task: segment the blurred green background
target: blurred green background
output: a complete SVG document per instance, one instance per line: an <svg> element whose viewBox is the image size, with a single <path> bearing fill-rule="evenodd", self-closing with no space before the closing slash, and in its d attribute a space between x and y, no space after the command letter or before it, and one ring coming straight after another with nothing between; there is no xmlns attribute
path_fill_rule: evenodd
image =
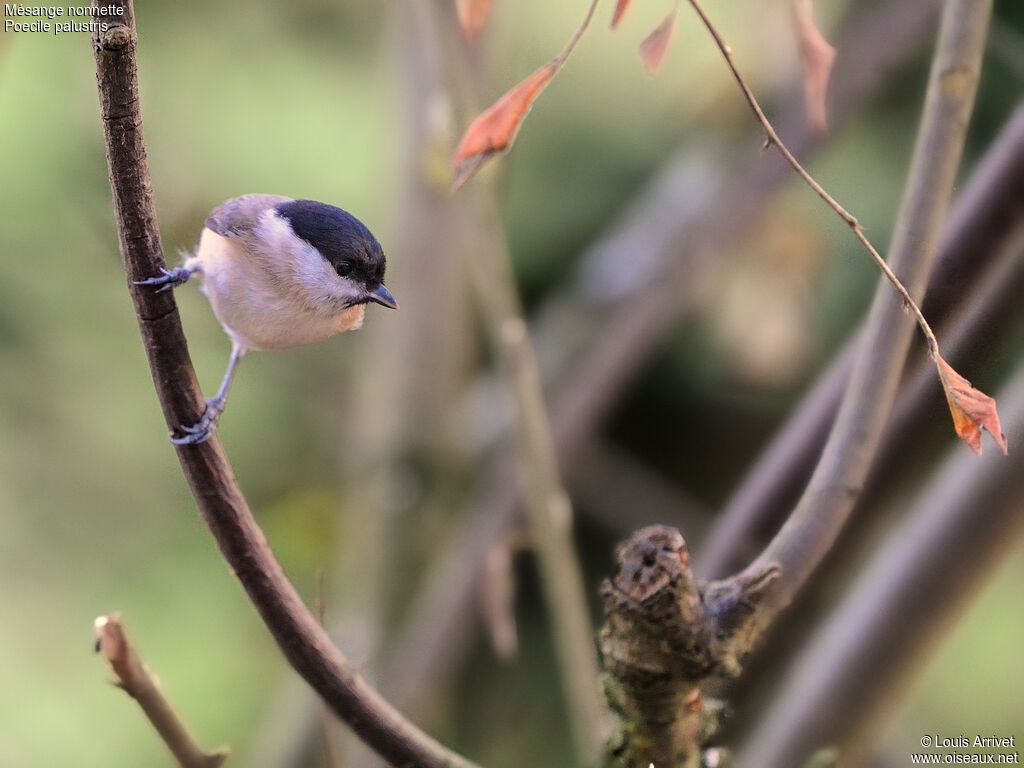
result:
<svg viewBox="0 0 1024 768"><path fill-rule="evenodd" d="M205 745L231 744L236 765L263 765L287 737L280 722L304 716L309 696L299 690L199 519L166 437L119 264L88 36L5 33L0 45L0 619L0 767L171 765L163 747L90 649L93 617L117 610L173 700ZM139 4L141 103L167 261L195 245L205 214L223 199L247 192L270 192L337 203L361 217L385 245L398 301L418 291L402 266L403 182L410 175L402 21L412 4L308 0L286 4L251 2ZM849 235L806 191L794 183L773 201L764 226L775 257L727 253L736 301L709 302L668 340L620 408L609 432L668 480L714 509L860 314L875 283L875 272ZM567 281L582 249L605 231L672 151L690 141L726 148L750 136L748 116L714 51L685 11L665 69L650 81L636 62L635 45L665 13L666 4L637 2L619 32L608 32L606 2L575 55L538 103L497 175L508 240L528 309ZM358 537L374 512L346 495L360 447L349 438L365 362L404 316L370 310L366 330L305 348L245 358L220 433L243 488L292 580L312 600L317 571L344 572L342 534ZM570 754L543 613L529 561L519 563L520 656L500 662L481 638L421 719L438 734L488 766L567 765ZM1009 561L948 640L887 737L896 756L909 751L923 732L1024 734L1022 581L1024 558ZM862 113L832 138L811 168L884 246L894 218L923 92L928 50L920 50ZM496 2L478 57L481 100L488 102L560 49L582 15L584 3ZM713 8L756 89L772 93L800 77L786 17L774 4L746 3ZM1019 0L1001 0L996 9L1005 50L988 56L964 166L970 167L1021 97L1024 26ZM411 502L396 523L411 537L395 561L380 642L385 644L449 518ZM197 371L207 392L219 381L230 347L202 296L190 285L177 294ZM616 533L584 518L578 526L592 588L609 569ZM352 631L338 641L363 666L373 654ZM328 596L340 617L363 600L341 588ZM817 3L826 30L843 14L844 3ZM438 402L441 417L457 435L463 412ZM692 430L683 439L664 435L666 414ZM777 324L753 328L754 311L776 311ZM768 343L776 353L767 361L757 353Z"/></svg>

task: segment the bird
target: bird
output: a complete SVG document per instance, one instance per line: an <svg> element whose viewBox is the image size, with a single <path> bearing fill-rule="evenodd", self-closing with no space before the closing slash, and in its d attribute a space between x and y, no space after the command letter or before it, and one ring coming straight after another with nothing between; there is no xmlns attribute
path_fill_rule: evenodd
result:
<svg viewBox="0 0 1024 768"><path fill-rule="evenodd" d="M239 360L249 351L286 348L316 342L342 332L360 328L369 302L397 310L398 303L384 284L386 262L383 249L372 233L358 218L338 207L317 201L265 194L249 194L228 200L214 209L206 219L196 251L175 269L160 268L162 274L135 282L162 291L177 288L198 273L214 314L233 343L228 366L216 395L205 400L206 408L198 423L180 427L181 436L170 438L175 445L199 444L209 439L217 428Z"/></svg>

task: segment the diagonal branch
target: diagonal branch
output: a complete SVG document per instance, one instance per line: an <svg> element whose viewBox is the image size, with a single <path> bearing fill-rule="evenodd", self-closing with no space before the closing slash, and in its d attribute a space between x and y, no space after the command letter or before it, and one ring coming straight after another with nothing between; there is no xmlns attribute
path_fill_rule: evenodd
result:
<svg viewBox="0 0 1024 768"><path fill-rule="evenodd" d="M825 556L846 521L861 490L889 418L913 330L903 313L903 304L881 285L874 300L850 381L837 420L814 473L798 505L773 541L743 572L748 578L772 565L781 565L782 574L764 609L751 616L751 634L742 641L750 645L790 601ZM908 284L910 297L922 295L951 196L979 74L992 3L975 0L946 0L912 164L890 250L891 268ZM721 36L712 31L735 76L740 79ZM713 30L696 0L690 0L707 25ZM761 122L767 124L762 111L755 109ZM782 149L772 131L768 136ZM741 83L750 101L750 91Z"/></svg>
<svg viewBox="0 0 1024 768"><path fill-rule="evenodd" d="M795 503L826 440L855 360L855 338L846 344L759 457L717 517L697 557L695 568L705 578L720 578L740 567L760 550L785 519L785 511ZM983 313L1018 300L1007 295L1002 303L991 304L987 297L974 294L977 284L998 265L1007 244L1024 229L1024 105L1017 108L977 166L951 209L936 259L936 264L922 308L933 321L944 325L967 294ZM934 389L934 374L924 359L917 366L914 384L903 391L887 444L899 432L912 430L924 418L917 395L925 388ZM955 338L946 338L943 345L958 358L970 357L955 350L960 344ZM941 398L931 399L933 407L942 408Z"/></svg>
<svg viewBox="0 0 1024 768"><path fill-rule="evenodd" d="M932 358L938 356L938 345L933 332L913 297L885 260L868 239L861 225L854 215L848 211L812 177L781 140L736 66L731 50L705 12L698 0L689 0L691 5L715 41L751 109L762 126L766 136L765 147L774 146L790 166L805 182L850 228L855 236L902 298L907 308L913 313L928 345ZM968 108L967 117L973 104L973 84L968 71L968 84L957 88L965 87L969 92L966 99L962 92L956 94L956 104L965 102ZM976 68L973 73L975 83L978 73ZM928 150L919 144L919 152ZM945 80L948 74L943 72L942 76ZM954 169L959 160L959 152Z"/></svg>
<svg viewBox="0 0 1024 768"><path fill-rule="evenodd" d="M280 566L249 509L216 436L204 444L176 448L178 458L201 513L224 556L289 662L341 719L348 723L364 741L393 764L434 768L469 768L473 764L434 741L394 709L354 670L310 612ZM123 260L130 291L157 393L168 425L196 422L204 405L172 293L157 293L132 284L155 273L164 265L143 136L135 53L137 41L132 3L117 2L102 6L95 0L92 7L101 10L96 20L109 26L93 38L102 119L104 127L109 174Z"/></svg>
<svg viewBox="0 0 1024 768"><path fill-rule="evenodd" d="M881 722L940 637L982 582L1011 550L1024 532L1024 476L1016 465L993 451L980 459L961 450L951 453L911 504L905 519L863 568L864 573L801 652L785 677L787 682L765 710L767 714L747 742L738 764L780 768L798 765L817 749L833 744L842 746L844 764L861 764L877 746ZM1001 390L1010 441L1019 446L1024 438L1024 368Z"/></svg>
<svg viewBox="0 0 1024 768"><path fill-rule="evenodd" d="M231 752L224 746L208 753L201 748L163 694L156 679L142 661L128 637L120 618L116 616L102 616L95 619L96 651L103 654L117 678L117 685L136 701L153 726L177 760L181 768L219 768L226 760Z"/></svg>
<svg viewBox="0 0 1024 768"><path fill-rule="evenodd" d="M687 303L683 290L701 268L706 253L750 226L757 209L791 177L781 161L730 167L720 188L687 214L679 213L679 201L693 188L689 149L670 161L627 215L589 249L582 259L583 269L571 288L559 292L540 313L532 334L542 361L568 359L551 411L560 466L570 470L580 445L597 429L609 408L652 353L667 327L681 315ZM471 611L475 584L487 551L516 524L520 498L514 484L492 466L472 506L474 510L425 583L381 685L395 701L411 709L424 706L422 694L452 662L473 627L464 618ZM848 64L837 71L833 83L833 128L853 116L915 49L936 12L935 0L894 0L883 9L860 16L837 45ZM604 260L635 259L638 253L648 253L655 261L625 297L608 297L593 289L592 275ZM784 134L796 136L801 155L811 153L819 144L800 116ZM799 94L789 96L783 114L799 113Z"/></svg>

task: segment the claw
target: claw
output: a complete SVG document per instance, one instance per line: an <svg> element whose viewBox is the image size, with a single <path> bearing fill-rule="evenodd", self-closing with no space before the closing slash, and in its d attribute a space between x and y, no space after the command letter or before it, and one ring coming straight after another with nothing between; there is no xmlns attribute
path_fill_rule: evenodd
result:
<svg viewBox="0 0 1024 768"><path fill-rule="evenodd" d="M200 434L189 434L183 437L177 438L170 438L170 442L175 445L186 445L199 444L209 439L212 435L213 431L211 430L208 432L204 432Z"/></svg>
<svg viewBox="0 0 1024 768"><path fill-rule="evenodd" d="M185 267L178 267L172 270L161 267L160 269L161 275L138 281L132 281L137 285L145 285L160 286L156 292L162 292L176 287L186 282L192 274L192 270Z"/></svg>
<svg viewBox="0 0 1024 768"><path fill-rule="evenodd" d="M195 425L178 427L180 431L185 434L181 437L171 437L170 442L175 445L184 445L199 444L208 440L216 430L217 424L224 407L224 403L216 398L206 400L207 407L200 420Z"/></svg>
<svg viewBox="0 0 1024 768"><path fill-rule="evenodd" d="M175 445L199 444L209 439L215 431L219 419L225 408L229 389L238 363L241 358L246 352L245 348L235 343L229 361L228 367L216 396L205 400L206 409L198 422L193 425L181 426L177 429L184 434L180 437L171 437L170 442ZM174 277L174 273L170 273L169 277ZM159 280L158 277L150 280ZM183 267L182 271L188 272Z"/></svg>

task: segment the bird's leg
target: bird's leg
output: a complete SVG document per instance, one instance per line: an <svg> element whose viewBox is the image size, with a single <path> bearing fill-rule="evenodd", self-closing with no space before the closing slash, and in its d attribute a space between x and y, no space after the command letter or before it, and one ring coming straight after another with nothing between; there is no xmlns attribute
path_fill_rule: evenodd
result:
<svg viewBox="0 0 1024 768"><path fill-rule="evenodd" d="M187 282L191 275L199 269L198 266L187 266L177 267L171 270L161 267L160 270L162 274L158 276L139 281L133 281L137 285L145 285L160 286L156 292L161 292L174 288Z"/></svg>
<svg viewBox="0 0 1024 768"><path fill-rule="evenodd" d="M206 400L206 409L200 420L194 425L181 427L181 431L185 433L183 437L177 438L171 438L171 442L176 445L196 444L204 442L210 438L215 430L220 416L224 410L229 389L239 361L247 350L234 341L227 369L219 389L215 397Z"/></svg>

